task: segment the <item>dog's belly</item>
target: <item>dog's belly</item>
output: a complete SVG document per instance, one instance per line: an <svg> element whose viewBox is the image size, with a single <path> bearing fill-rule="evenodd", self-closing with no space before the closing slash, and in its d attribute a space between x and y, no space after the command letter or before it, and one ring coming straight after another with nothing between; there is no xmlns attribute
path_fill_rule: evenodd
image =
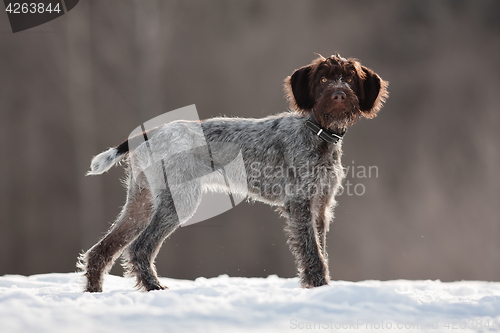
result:
<svg viewBox="0 0 500 333"><path fill-rule="evenodd" d="M227 172L223 169L218 170L199 179L203 192L220 192L245 197L249 199L266 203L275 206L281 206L285 203L287 185L285 177L268 177L263 175L260 177L243 172L238 174Z"/></svg>
<svg viewBox="0 0 500 333"><path fill-rule="evenodd" d="M252 177L248 177L248 198L254 200L259 201L275 206L281 206L285 203L287 185L284 178L277 178L265 179Z"/></svg>

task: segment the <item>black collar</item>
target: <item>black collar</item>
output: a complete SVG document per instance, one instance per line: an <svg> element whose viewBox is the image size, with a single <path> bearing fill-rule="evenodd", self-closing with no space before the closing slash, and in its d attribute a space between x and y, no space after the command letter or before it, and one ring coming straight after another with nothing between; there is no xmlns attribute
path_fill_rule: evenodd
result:
<svg viewBox="0 0 500 333"><path fill-rule="evenodd" d="M322 128L317 122L314 117L314 113L312 111L311 115L307 121L306 119L305 126L308 128L316 135L323 140L329 143L337 144L341 139L342 141L344 134L345 136L346 131L345 131L340 134L336 134L331 131L327 129Z"/></svg>

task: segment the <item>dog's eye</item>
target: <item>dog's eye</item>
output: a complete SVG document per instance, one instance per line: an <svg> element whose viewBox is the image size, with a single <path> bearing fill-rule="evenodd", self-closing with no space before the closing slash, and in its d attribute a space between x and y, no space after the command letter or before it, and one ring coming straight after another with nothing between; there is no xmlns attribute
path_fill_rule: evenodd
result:
<svg viewBox="0 0 500 333"><path fill-rule="evenodd" d="M326 77L322 77L321 80L322 83L326 83L328 81Z"/></svg>
<svg viewBox="0 0 500 333"><path fill-rule="evenodd" d="M352 83L353 82L353 78L351 77L347 77L346 80L347 83Z"/></svg>

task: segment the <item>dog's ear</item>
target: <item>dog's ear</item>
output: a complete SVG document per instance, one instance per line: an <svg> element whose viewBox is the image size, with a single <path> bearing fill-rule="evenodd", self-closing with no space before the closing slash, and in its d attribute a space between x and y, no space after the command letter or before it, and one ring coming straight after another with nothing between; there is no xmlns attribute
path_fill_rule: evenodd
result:
<svg viewBox="0 0 500 333"><path fill-rule="evenodd" d="M360 109L366 118L374 118L380 109L388 96L387 86L388 88L388 82L381 79L376 73L364 66L361 66L360 73L357 74L360 78L360 91L362 92L359 101Z"/></svg>
<svg viewBox="0 0 500 333"><path fill-rule="evenodd" d="M310 114L314 105L314 99L311 94L310 78L309 77L312 69L312 65L309 65L298 69L290 76L285 79L285 92L291 108L301 113L306 114Z"/></svg>

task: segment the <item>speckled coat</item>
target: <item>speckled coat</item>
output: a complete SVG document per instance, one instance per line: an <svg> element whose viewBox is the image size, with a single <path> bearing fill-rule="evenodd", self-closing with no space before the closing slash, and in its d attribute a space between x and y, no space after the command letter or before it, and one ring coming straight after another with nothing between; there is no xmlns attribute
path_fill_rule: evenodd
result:
<svg viewBox="0 0 500 333"><path fill-rule="evenodd" d="M300 68L284 81L291 107L295 110L259 119L231 118L213 118L201 122L187 121L175 121L147 132L148 140L131 150L127 141L94 157L89 174L102 174L125 156L128 163L127 200L118 218L106 236L80 257L79 266L87 277L86 291L95 292L102 291L103 276L122 252L127 273L136 276L138 287L146 290L165 289L158 280L154 265L154 260L165 238L193 216L200 203L202 194L207 191L226 192L276 206L287 221L286 228L289 246L296 259L297 269L302 287L313 287L328 284L329 274L326 247L326 234L333 215L336 194L344 177L341 161L341 143L328 143L304 125L312 112L323 130L333 133L342 133L360 117L371 118L375 116L387 96L387 83L376 74L359 63L356 59L345 59L337 55L327 58L320 57L307 66ZM241 168L225 168L238 157L244 162Z"/></svg>

